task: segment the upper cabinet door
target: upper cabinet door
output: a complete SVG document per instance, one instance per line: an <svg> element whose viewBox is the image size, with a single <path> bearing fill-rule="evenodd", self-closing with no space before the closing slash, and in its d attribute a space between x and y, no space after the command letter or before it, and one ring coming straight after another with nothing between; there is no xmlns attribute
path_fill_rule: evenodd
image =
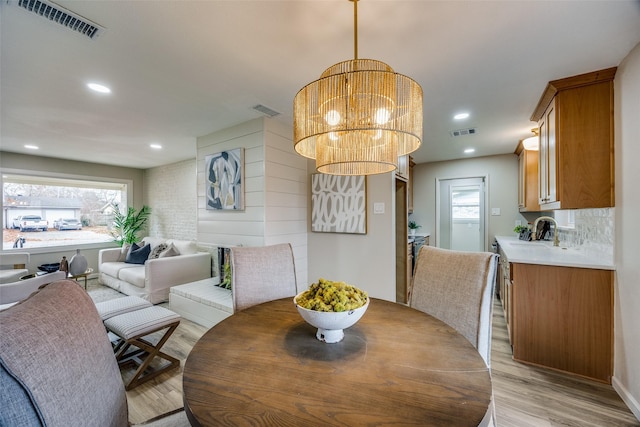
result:
<svg viewBox="0 0 640 427"><path fill-rule="evenodd" d="M613 80L616 71L616 67L612 68L549 82L531 118L538 123L540 131L539 170L539 200L541 210L611 207L615 205L614 175L613 104Z"/></svg>
<svg viewBox="0 0 640 427"><path fill-rule="evenodd" d="M538 201L540 205L543 205L557 202L557 167L556 136L555 97L551 102L544 114L539 123L540 135L539 162L539 194Z"/></svg>
<svg viewBox="0 0 640 427"><path fill-rule="evenodd" d="M518 204L520 212L535 212L540 211L539 201L539 179L538 168L539 162L538 155L538 151L525 149L522 141L520 141L514 154L518 155Z"/></svg>

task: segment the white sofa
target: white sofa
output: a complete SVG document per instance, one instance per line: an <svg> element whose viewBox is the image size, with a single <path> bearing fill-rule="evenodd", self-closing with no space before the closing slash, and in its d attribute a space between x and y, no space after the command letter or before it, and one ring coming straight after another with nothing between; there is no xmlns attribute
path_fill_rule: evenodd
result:
<svg viewBox="0 0 640 427"><path fill-rule="evenodd" d="M194 241L177 240L145 237L142 242L151 246L151 251L160 244L173 245L180 254L176 256L148 259L143 264L132 264L124 262L126 252L120 248L100 249L98 262L99 276L99 282L127 295L134 295L145 299L154 304L168 301L170 287L209 278L212 274L212 258L210 252L199 252Z"/></svg>

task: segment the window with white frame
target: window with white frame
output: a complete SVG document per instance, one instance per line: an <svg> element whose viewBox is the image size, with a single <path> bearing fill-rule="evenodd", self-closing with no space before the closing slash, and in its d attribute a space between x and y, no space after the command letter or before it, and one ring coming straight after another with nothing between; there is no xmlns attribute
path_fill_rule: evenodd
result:
<svg viewBox="0 0 640 427"><path fill-rule="evenodd" d="M89 178L38 176L34 174L2 173L2 219L3 249L11 249L71 246L110 242L114 239L111 233L111 226L115 209L122 208L126 209L129 181L101 180L97 178Z"/></svg>
<svg viewBox="0 0 640 427"><path fill-rule="evenodd" d="M554 218L557 223L559 228L575 229L575 210L554 210Z"/></svg>

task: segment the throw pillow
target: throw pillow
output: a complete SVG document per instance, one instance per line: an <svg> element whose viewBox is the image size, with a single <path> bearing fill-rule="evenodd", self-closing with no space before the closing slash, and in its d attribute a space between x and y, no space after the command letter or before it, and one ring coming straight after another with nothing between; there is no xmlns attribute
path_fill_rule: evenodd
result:
<svg viewBox="0 0 640 427"><path fill-rule="evenodd" d="M123 243L119 257L118 262L124 262L126 261L126 257L130 249L131 245L131 244L127 243ZM140 247L143 247L145 244L144 240L139 243L135 243Z"/></svg>
<svg viewBox="0 0 640 427"><path fill-rule="evenodd" d="M130 248L130 244L124 243L121 248L120 254L118 260L120 262L124 262L128 253Z"/></svg>
<svg viewBox="0 0 640 427"><path fill-rule="evenodd" d="M154 247L151 251L148 259L155 259L159 258L160 254L167 249L168 249L168 245L164 243L162 243Z"/></svg>
<svg viewBox="0 0 640 427"><path fill-rule="evenodd" d="M186 255L193 254L197 253L197 246L195 241L179 240L169 240L168 243L173 243L174 245L181 255Z"/></svg>
<svg viewBox="0 0 640 427"><path fill-rule="evenodd" d="M148 258L152 247L148 244L143 246L144 247L140 247L134 242L129 249L129 251L126 256L125 263L138 264L144 264Z"/></svg>
<svg viewBox="0 0 640 427"><path fill-rule="evenodd" d="M170 244L164 251L159 254L159 258L171 257L175 256L179 256L180 254L179 252L173 244Z"/></svg>

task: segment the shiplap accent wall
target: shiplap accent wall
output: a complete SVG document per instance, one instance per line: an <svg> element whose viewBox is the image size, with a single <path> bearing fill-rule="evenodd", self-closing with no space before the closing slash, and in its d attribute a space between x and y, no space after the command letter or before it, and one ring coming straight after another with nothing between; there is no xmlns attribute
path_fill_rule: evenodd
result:
<svg viewBox="0 0 640 427"><path fill-rule="evenodd" d="M188 160L154 168L146 169L144 173L145 188L144 203L152 207L152 214L149 219L148 226L148 236L185 240L197 240L196 219L196 209L197 205L196 192L196 159Z"/></svg>
<svg viewBox="0 0 640 427"><path fill-rule="evenodd" d="M307 183L306 160L295 153L293 148L291 128L274 120L261 118L197 138L197 227L198 241L204 244L211 244L235 246L262 246L280 243L291 243L294 251L298 285L299 290L307 289ZM237 148L244 148L245 211L216 211L206 209L205 178L205 159L207 155Z"/></svg>

